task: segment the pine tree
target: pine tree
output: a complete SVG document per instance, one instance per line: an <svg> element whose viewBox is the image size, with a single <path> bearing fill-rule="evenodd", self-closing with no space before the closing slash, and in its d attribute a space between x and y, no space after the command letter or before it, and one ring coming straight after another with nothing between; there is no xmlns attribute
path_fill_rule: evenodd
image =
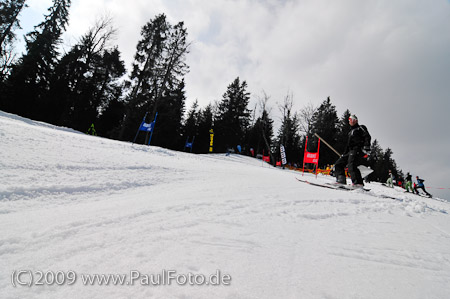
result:
<svg viewBox="0 0 450 299"><path fill-rule="evenodd" d="M189 44L187 41L187 31L184 26L184 22L180 22L174 26L168 22L165 15L161 14L148 22L141 30L142 39L137 43L137 50L129 83L130 92L127 97L126 112L122 126L120 135L120 139L126 140L130 140L136 127L145 113L149 112L150 119L153 119L158 111L158 120L165 121L164 118L170 116L163 113L164 107L163 101L167 99L171 99L170 93L179 93L180 86L184 84L183 80L184 76L188 71L188 67L185 62L185 57L189 50ZM180 117L178 127L182 126ZM178 138L174 136L165 136L169 139L173 137ZM183 97L178 100L185 100ZM161 136L156 139L164 137Z"/></svg>
<svg viewBox="0 0 450 299"><path fill-rule="evenodd" d="M180 22L172 27L170 27L168 40L163 58L163 63L158 70L159 76L155 77L156 81L154 85L156 97L153 112L156 113L161 98L172 92L173 89L179 89L180 85L184 87L184 75L188 72L189 68L185 62L185 57L189 50L190 45L187 41L187 31L184 26L184 22Z"/></svg>
<svg viewBox="0 0 450 299"><path fill-rule="evenodd" d="M369 177L370 181L386 182L388 175L389 170L391 170L394 176L394 177L403 176L402 171L398 169L395 161L392 156L394 152L389 148L383 150L376 139L372 143L371 148L371 152L370 159L372 162L372 167L374 171Z"/></svg>
<svg viewBox="0 0 450 299"><path fill-rule="evenodd" d="M120 98L122 90L118 89L115 96L108 103L106 107L105 106L98 118L96 125L97 131L99 136L115 139L118 139L119 132L118 129L123 118L124 113L125 109L125 104Z"/></svg>
<svg viewBox="0 0 450 299"><path fill-rule="evenodd" d="M182 125L182 121L184 113L184 107L186 99L185 96L185 84L183 79L175 89L162 97L158 107L158 113L156 125L152 138L151 144L154 145L175 150L179 150L183 148L184 142L182 138L183 129Z"/></svg>
<svg viewBox="0 0 450 299"><path fill-rule="evenodd" d="M109 47L108 45L115 31L111 24L111 19L103 18L96 23L61 60L56 69L51 88L52 102L49 117L54 116L59 117L53 122L80 130L85 130L109 104L110 101L116 101L122 86L119 80L125 73L124 63L120 58L120 53L117 47ZM61 98L61 94L66 95Z"/></svg>
<svg viewBox="0 0 450 299"><path fill-rule="evenodd" d="M393 152L390 148L387 148L384 152L381 160L378 161L379 165L379 178L381 182L386 182L388 175L389 170L391 170L395 178L397 175L397 166L395 160L392 158Z"/></svg>
<svg viewBox="0 0 450 299"><path fill-rule="evenodd" d="M301 159L300 146L300 137L298 133L299 127L299 119L297 113L292 113L293 103L293 94L288 94L285 98L284 104L280 108L282 115L282 121L281 126L278 133L278 145L284 145L286 153L287 160L290 162L297 162ZM280 151L279 146L276 147L277 157L280 157Z"/></svg>
<svg viewBox="0 0 450 299"><path fill-rule="evenodd" d="M187 140L192 141L195 136L194 147L192 151L194 153L202 153L204 154L209 152L210 138L210 130L213 129L213 111L211 103L203 109L198 109L198 101L196 100L193 104L187 115L186 120L184 126L184 131L183 140Z"/></svg>
<svg viewBox="0 0 450 299"><path fill-rule="evenodd" d="M270 117L270 113L271 109L269 109L268 104L270 98L265 92L263 96L259 101L258 105L255 105L255 109L253 111L254 116L256 112L256 107L259 106L260 114L257 119L253 121L248 130L246 138L246 147L248 151L247 155L252 147L256 154L267 154L272 152L273 126L273 121Z"/></svg>
<svg viewBox="0 0 450 299"><path fill-rule="evenodd" d="M190 138L191 141L194 136L197 136L198 132L199 113L198 108L198 102L199 101L195 100L191 108L188 112L186 120L184 124L184 138Z"/></svg>
<svg viewBox="0 0 450 299"><path fill-rule="evenodd" d="M263 109L262 114L256 120L253 126L250 127L248 134L248 148L253 148L256 154L269 154L272 150L273 128L273 120L270 118L269 113L266 109Z"/></svg>
<svg viewBox="0 0 450 299"><path fill-rule="evenodd" d="M380 180L380 176L382 173L381 166L382 165L378 162L381 161L383 157L383 150L379 144L378 140L376 139L372 142L371 147L371 153L369 159L371 165L369 166L375 171L368 176L370 177L368 177L370 181L378 181Z"/></svg>
<svg viewBox="0 0 450 299"><path fill-rule="evenodd" d="M21 29L20 24L18 17L23 8L27 7L24 0L7 0L0 2L0 84L4 80L9 71L11 62L13 58L12 51L14 41L16 37L14 31L16 29Z"/></svg>
<svg viewBox="0 0 450 299"><path fill-rule="evenodd" d="M338 128L337 135L337 140L336 144L335 149L342 154L344 153L347 143L349 137L348 135L351 130L351 127L349 123L349 117L351 116L351 112L347 109L343 114L339 121L337 128Z"/></svg>
<svg viewBox="0 0 450 299"><path fill-rule="evenodd" d="M247 90L247 85L246 81L240 81L238 76L228 87L226 92L224 94L218 108L218 114L216 118L214 129L216 137L215 138L216 150L223 153L229 147L234 147L243 143L250 120L250 113L247 108L251 94Z"/></svg>
<svg viewBox="0 0 450 299"><path fill-rule="evenodd" d="M213 109L211 103L203 109L199 111L198 116L198 122L197 135L195 140L195 144L193 152L198 153L208 153L210 144L210 131L213 127Z"/></svg>
<svg viewBox="0 0 450 299"><path fill-rule="evenodd" d="M337 141L338 126L339 120L337 116L336 108L331 102L330 97L328 97L319 107L314 115L313 120L313 133L316 133L331 145L336 145ZM329 164L333 164L337 159L336 154L330 149L326 146L320 146L320 153L319 166L323 166ZM308 142L308 148L310 144L313 148L317 148L317 141L312 142Z"/></svg>
<svg viewBox="0 0 450 299"><path fill-rule="evenodd" d="M6 0L0 3L0 50L3 50L6 44L11 43L15 39L14 28L21 28L19 22L18 17L22 9L26 7L25 0Z"/></svg>
<svg viewBox="0 0 450 299"><path fill-rule="evenodd" d="M45 21L36 26L34 31L27 34L25 39L26 45L26 52L12 68L11 74L6 83L6 97L8 111L36 119L47 120L43 116L45 112L49 107L47 100L50 86L50 80L58 60L58 53L57 48L60 43L62 33L67 25L71 0L53 0L53 6L49 8L49 14L45 17Z"/></svg>

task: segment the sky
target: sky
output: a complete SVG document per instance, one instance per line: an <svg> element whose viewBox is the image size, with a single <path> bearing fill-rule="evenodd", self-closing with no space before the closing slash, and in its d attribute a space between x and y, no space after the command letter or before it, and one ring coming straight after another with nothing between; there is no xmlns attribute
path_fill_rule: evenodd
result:
<svg viewBox="0 0 450 299"><path fill-rule="evenodd" d="M294 110L298 111L310 103L318 107L329 95L340 117L347 108L357 115L360 123L366 125L373 139L377 139L383 149L391 148L399 168L424 178L426 186L447 188L446 191L430 189L435 194L450 193L450 138L449 129L450 93L450 1L398 0L363 1L355 0L334 1L300 0L215 0L135 0L125 2L121 0L72 0L68 30L64 37L64 47L69 48L103 14L111 15L118 32L116 42L129 71L142 26L158 14L164 13L172 24L184 21L192 45L186 59L191 71L186 75L187 109L197 99L201 108L214 101L221 99L228 85L237 77L247 82L251 98L251 108L266 94L271 97L268 103L273 120L279 124L280 114L278 107L289 93L293 95ZM22 12L21 23L24 32L28 32L41 21L52 0L29 0L27 9Z"/></svg>

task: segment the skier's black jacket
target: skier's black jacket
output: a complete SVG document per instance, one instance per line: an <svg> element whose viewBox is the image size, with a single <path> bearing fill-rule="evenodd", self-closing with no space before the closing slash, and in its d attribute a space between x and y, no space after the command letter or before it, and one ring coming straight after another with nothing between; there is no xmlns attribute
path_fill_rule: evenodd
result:
<svg viewBox="0 0 450 299"><path fill-rule="evenodd" d="M346 154L351 151L355 151L359 153L360 153L363 148L366 150L370 150L371 141L371 137L367 129L364 125L355 124L352 128L348 135L348 140L346 148L344 154Z"/></svg>

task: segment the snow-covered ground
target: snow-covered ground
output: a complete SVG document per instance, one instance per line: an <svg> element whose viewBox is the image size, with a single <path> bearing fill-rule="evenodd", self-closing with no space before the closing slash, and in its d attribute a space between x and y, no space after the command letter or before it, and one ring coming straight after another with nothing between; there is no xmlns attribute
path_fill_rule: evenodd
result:
<svg viewBox="0 0 450 299"><path fill-rule="evenodd" d="M234 155L195 155L94 137L0 112L0 298L409 298L450 298L450 203L405 193L400 189L391 189L375 183L367 184L371 192L331 190L298 182L294 177L301 177L301 173L273 168L253 158ZM127 275L122 285L85 285L87 276L96 274ZM329 177L305 175L303 179L319 182L332 181ZM220 275L221 285L190 285L210 281L216 283ZM161 279L164 274L170 276L171 285ZM137 279L130 284L130 275ZM382 198L383 194L397 198Z"/></svg>

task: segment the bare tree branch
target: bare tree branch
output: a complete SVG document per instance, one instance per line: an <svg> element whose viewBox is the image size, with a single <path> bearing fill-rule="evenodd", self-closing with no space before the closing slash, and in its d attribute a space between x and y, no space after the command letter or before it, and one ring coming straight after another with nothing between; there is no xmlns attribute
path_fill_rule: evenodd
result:
<svg viewBox="0 0 450 299"><path fill-rule="evenodd" d="M317 110L317 108L318 107L314 106L310 101L306 106L301 109L299 113L299 130L307 135L309 135L311 132L313 120L313 116Z"/></svg>

